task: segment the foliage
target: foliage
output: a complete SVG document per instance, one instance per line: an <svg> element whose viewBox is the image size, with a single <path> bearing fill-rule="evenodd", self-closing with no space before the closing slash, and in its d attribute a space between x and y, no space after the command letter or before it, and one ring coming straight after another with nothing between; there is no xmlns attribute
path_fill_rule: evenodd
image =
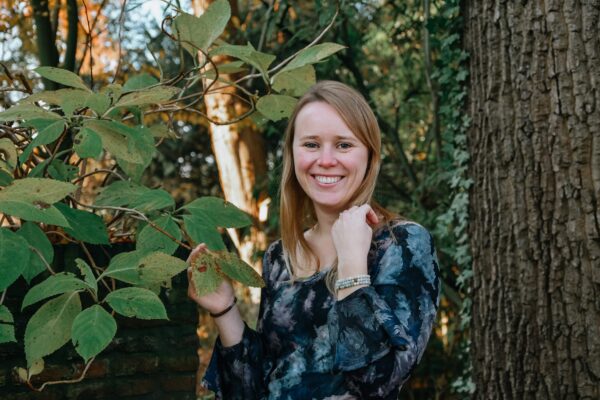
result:
<svg viewBox="0 0 600 400"><path fill-rule="evenodd" d="M229 66L217 65L212 58L225 54L257 70L263 84L263 92L246 93L251 115L276 120L288 116L298 96L307 89L306 78L315 76L314 65L343 48L331 42L309 47L273 67L276 56L256 50L252 45L236 46L218 40L230 18L229 2L218 0L200 18L181 12L170 20L170 36L192 56L193 67L170 78L161 73L160 80L146 73L129 77L123 84L92 85L73 71L47 66L35 68L38 75L57 85L58 89L36 92L0 113L0 210L1 214L0 243L0 290L6 290L20 277L37 282L25 295L22 307L38 307L26 326L24 345L28 369L18 371L25 382L43 370L43 358L70 342L86 363L90 363L111 341L119 328L113 314L144 319L168 319L160 294L161 287L169 287L172 278L187 268L187 263L172 255L179 246L189 249L204 241L211 251L194 263L193 277L201 294L213 290L225 276L250 286L262 286L263 282L253 269L227 250L219 229L231 227L241 228L252 224L252 219L231 204L214 197L204 197L179 206L167 190L145 186L142 177L158 153L155 147L172 137L173 113L192 110L217 79L236 87L236 81L226 81L220 76ZM88 259L76 259L78 273L54 271L51 266L54 255L51 243L58 237L81 246ZM106 265L99 265L87 249L87 245L110 245L124 236L137 238L136 250L115 255ZM0 304L0 343L15 341L13 311ZM104 176L98 196L90 196L86 181L98 175ZM100 160L111 168L88 169ZM156 120L155 115L166 115L165 119Z"/></svg>

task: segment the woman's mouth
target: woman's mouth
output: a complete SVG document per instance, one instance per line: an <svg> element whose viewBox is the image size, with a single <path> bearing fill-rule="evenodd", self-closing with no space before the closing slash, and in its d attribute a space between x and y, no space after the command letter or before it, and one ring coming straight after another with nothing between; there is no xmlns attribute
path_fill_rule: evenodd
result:
<svg viewBox="0 0 600 400"><path fill-rule="evenodd" d="M313 175L316 181L322 184L328 185L332 185L338 182L342 179L343 179L343 176L329 176L317 175Z"/></svg>

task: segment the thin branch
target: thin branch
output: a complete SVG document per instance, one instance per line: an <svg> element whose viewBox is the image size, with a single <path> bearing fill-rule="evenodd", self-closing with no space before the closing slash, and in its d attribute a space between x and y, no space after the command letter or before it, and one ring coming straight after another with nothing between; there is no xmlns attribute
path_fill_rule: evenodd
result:
<svg viewBox="0 0 600 400"><path fill-rule="evenodd" d="M99 276L100 275L104 272L102 268L98 267L93 258L87 247L83 241L78 241L78 244L81 246L85 253L91 265L95 270L99 272ZM107 290L111 290L107 283L103 280L105 279L100 279L100 280ZM98 301L97 297L95 300Z"/></svg>
<svg viewBox="0 0 600 400"><path fill-rule="evenodd" d="M28 387L33 390L39 392L43 391L46 386L60 384L76 383L80 382L84 379L89 368L95 359L95 356L89 360L84 369L79 377L75 379L67 380L52 381L44 382L38 389L29 381L26 382Z"/></svg>
<svg viewBox="0 0 600 400"><path fill-rule="evenodd" d="M116 175L120 180L126 180L122 175L113 170L107 169L94 169L94 171L88 173L77 178L71 182L71 183L75 184L85 179L86 177L100 173L104 173Z"/></svg>
<svg viewBox="0 0 600 400"><path fill-rule="evenodd" d="M45 258L38 249L32 246L29 246L29 248L37 254L40 258L48 270L52 275L56 275L56 273L49 264Z"/></svg>
<svg viewBox="0 0 600 400"><path fill-rule="evenodd" d="M127 0L122 0L122 4L118 21L119 25L118 34L118 48L117 52L118 58L118 63L111 83L115 83L119 75L122 63L121 46L122 48L122 36L123 28L125 17L125 12Z"/></svg>
<svg viewBox="0 0 600 400"><path fill-rule="evenodd" d="M89 47L89 53L90 75L90 87L93 87L94 83L93 76L93 60L92 43L92 39L91 35L92 31L92 27L90 23L88 9L85 0L81 0L85 10L85 15L88 27L87 31L87 35L88 39L87 44Z"/></svg>

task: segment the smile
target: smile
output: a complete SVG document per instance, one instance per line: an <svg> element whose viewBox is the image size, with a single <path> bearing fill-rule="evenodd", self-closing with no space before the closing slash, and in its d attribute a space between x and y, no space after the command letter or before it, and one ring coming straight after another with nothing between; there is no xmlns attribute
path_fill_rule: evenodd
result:
<svg viewBox="0 0 600 400"><path fill-rule="evenodd" d="M340 176L334 176L336 177L330 176L326 176L314 175L314 177L319 183L326 184L333 184L338 182L344 177Z"/></svg>

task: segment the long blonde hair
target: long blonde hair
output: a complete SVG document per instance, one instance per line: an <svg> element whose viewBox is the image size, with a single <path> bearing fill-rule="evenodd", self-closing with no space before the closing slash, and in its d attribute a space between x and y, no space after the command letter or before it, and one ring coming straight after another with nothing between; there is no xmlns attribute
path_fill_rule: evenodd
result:
<svg viewBox="0 0 600 400"><path fill-rule="evenodd" d="M316 265L316 271L320 271L321 267L319 259L310 247L304 236L304 230L317 222L313 204L299 184L294 170L293 145L296 119L301 109L306 105L313 102L323 102L334 108L353 133L368 149L369 159L364 179L345 207L369 203L379 217L381 224L389 222L396 215L375 203L372 199L380 166L381 146L381 136L376 117L361 94L345 84L334 81L320 81L309 89L299 100L289 120L285 134L283 153L283 168L280 189L280 221L282 242L292 280L297 278L295 271L299 268L301 254L310 266ZM330 270L327 280L329 289L337 276L337 260Z"/></svg>

